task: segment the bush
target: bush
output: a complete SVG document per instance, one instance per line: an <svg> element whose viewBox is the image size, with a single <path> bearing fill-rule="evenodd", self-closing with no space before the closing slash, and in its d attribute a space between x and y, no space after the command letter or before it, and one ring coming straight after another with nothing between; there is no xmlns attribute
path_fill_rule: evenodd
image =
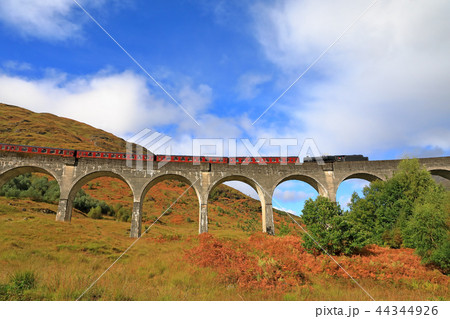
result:
<svg viewBox="0 0 450 319"><path fill-rule="evenodd" d="M258 226L258 222L253 219L247 219L243 221L243 224L242 224L238 221L237 227L241 229L246 232L254 232L256 231ZM241 219L240 221L242 221Z"/></svg>
<svg viewBox="0 0 450 319"><path fill-rule="evenodd" d="M85 213L89 213L90 212L92 208L100 207L101 211L101 214L107 215L111 215L110 216L114 214L114 210L111 206L107 205L104 201L100 201L91 197L87 194L86 194L84 190L80 189L80 190L75 197L73 204L74 207Z"/></svg>
<svg viewBox="0 0 450 319"><path fill-rule="evenodd" d="M302 218L306 225L309 234L303 233L303 245L308 252L315 254L321 254L323 251L319 245L330 254L338 255L343 254L352 254L364 246L359 239L357 233L355 233L354 228L347 216L343 212L338 203L331 202L328 198L320 196L315 199L308 199L305 203Z"/></svg>
<svg viewBox="0 0 450 319"><path fill-rule="evenodd" d="M11 198L30 198L35 201L45 202L54 204L58 203L60 195L59 185L55 180L49 181L47 177L39 177L33 176L30 172L13 178L0 188L0 196L5 196ZM76 195L73 204L74 208L78 209L88 215L94 208L100 207L102 215L114 216L116 210L104 202L92 198L81 189ZM93 185L91 182L89 186ZM98 187L98 182L96 184Z"/></svg>
<svg viewBox="0 0 450 319"><path fill-rule="evenodd" d="M392 177L386 181L377 181L373 182L363 190L364 197L360 198L356 193L352 197L350 207L350 217L352 225L357 229L361 239L367 244L387 245L393 248L400 248L404 243L405 236L404 232L416 206L424 202L424 194L437 191L438 187L427 170L421 166L417 159L401 161L397 170Z"/></svg>
<svg viewBox="0 0 450 319"><path fill-rule="evenodd" d="M88 214L88 217L94 219L101 219L103 218L102 214L102 210L100 206L98 206L94 208L91 208Z"/></svg>
<svg viewBox="0 0 450 319"><path fill-rule="evenodd" d="M5 196L11 198L30 198L35 201L39 201L51 203L58 203L60 193L58 184L55 180L49 181L47 177L35 177L30 173L20 175L12 179L4 185L0 190L0 196Z"/></svg>
<svg viewBox="0 0 450 319"><path fill-rule="evenodd" d="M441 245L436 248L431 254L428 260L428 263L434 265L440 269L444 274L450 274L450 237L448 233L446 238Z"/></svg>
<svg viewBox="0 0 450 319"><path fill-rule="evenodd" d="M131 220L132 212L129 210L123 207L121 207L116 213L116 220L126 222L130 222Z"/></svg>
<svg viewBox="0 0 450 319"><path fill-rule="evenodd" d="M363 191L364 197L360 198L356 193L352 197L348 219L352 227L352 232L356 235L356 239L365 244L387 245L393 248L404 246L414 248L424 263L439 267L445 274L450 272L450 232L449 228L450 222L450 193L444 190L442 186L436 184L427 170L421 166L417 159L401 161L397 170L391 178L384 182L380 181L372 182L369 187L365 187Z"/></svg>
<svg viewBox="0 0 450 319"><path fill-rule="evenodd" d="M450 202L450 195L440 188L439 188L424 194L423 203L418 204L414 208L412 217L408 222L404 231L405 239L405 243L408 247L415 248L417 254L421 257L423 262L429 264L433 264L441 269L443 272L448 273L450 269L449 265L450 261L450 247L449 243L450 237L450 231L449 227L450 217L450 213L447 207Z"/></svg>

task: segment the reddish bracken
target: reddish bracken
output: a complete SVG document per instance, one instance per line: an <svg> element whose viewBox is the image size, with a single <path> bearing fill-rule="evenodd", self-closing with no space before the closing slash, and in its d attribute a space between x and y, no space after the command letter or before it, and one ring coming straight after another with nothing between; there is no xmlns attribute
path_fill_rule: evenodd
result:
<svg viewBox="0 0 450 319"><path fill-rule="evenodd" d="M345 277L349 276L328 256L324 255L315 256L306 252L302 246L302 239L296 236L274 237L261 234L254 234L245 242L240 244L226 240L220 240L209 234L201 234L199 238L199 245L188 251L186 255L191 262L203 267L210 267L219 274L218 279L226 283L236 284L241 288L266 288L280 290L288 287L304 285L307 281L308 276L324 273L336 277ZM332 256L336 261L349 273L355 278L370 278L382 281L398 282L411 279L428 281L433 283L448 284L448 278L436 270L429 269L420 263L420 258L414 254L412 249L395 249L384 248L373 245L365 248L363 254L352 256Z"/></svg>
<svg viewBox="0 0 450 319"><path fill-rule="evenodd" d="M219 240L209 234L203 234L198 237L200 242L198 246L188 251L186 255L190 261L200 266L213 268L219 275L219 280L224 282L238 285L241 288L259 288L282 289L285 287L304 283L304 277L299 273L287 273L280 264L272 258L265 256L259 256L251 251L249 244L243 244L239 245L229 241Z"/></svg>
<svg viewBox="0 0 450 319"><path fill-rule="evenodd" d="M179 225L185 223L185 218L181 215L174 215L174 216L170 218L170 223L177 225Z"/></svg>

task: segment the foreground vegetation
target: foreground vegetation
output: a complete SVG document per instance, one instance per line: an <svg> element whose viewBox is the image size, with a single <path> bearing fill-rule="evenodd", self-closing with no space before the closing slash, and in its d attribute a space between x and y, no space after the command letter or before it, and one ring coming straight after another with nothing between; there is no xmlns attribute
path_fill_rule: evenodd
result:
<svg viewBox="0 0 450 319"><path fill-rule="evenodd" d="M162 220L164 224L157 224L84 296L83 300L356 300L368 300L368 296L360 289L326 256L315 256L305 252L300 236L271 237L234 228L212 230L210 235L197 236L197 226L192 223L170 223L172 216ZM0 197L0 266L0 297L5 300L75 300L134 240L128 238L130 224L107 219L95 220L76 213L71 224L55 222L53 215L43 213L44 209L56 210L54 205L22 199L12 201ZM415 256L412 249L395 249L372 246L354 257L340 256L338 260L376 300L449 300L448 277L437 270L422 265L419 257Z"/></svg>
<svg viewBox="0 0 450 319"><path fill-rule="evenodd" d="M322 197L306 202L302 217L314 240L309 236L303 235L305 248L310 252L316 254L325 252L315 243L316 239L326 251L332 254L342 254L351 255L372 244L394 248L406 247L413 248L425 264L436 267L446 274L450 273L450 193L432 179L430 174L425 168L421 167L417 159L402 161L393 177L385 181L375 181L363 189L364 197L353 194L349 212L344 212L338 205Z"/></svg>

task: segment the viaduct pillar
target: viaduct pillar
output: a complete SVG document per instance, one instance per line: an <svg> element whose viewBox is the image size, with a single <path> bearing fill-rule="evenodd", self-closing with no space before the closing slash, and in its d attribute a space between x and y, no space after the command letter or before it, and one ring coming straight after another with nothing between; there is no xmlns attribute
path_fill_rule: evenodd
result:
<svg viewBox="0 0 450 319"><path fill-rule="evenodd" d="M199 233L207 233L208 231L208 204L206 203L202 203L198 206L200 206L199 221Z"/></svg>
<svg viewBox="0 0 450 319"><path fill-rule="evenodd" d="M274 225L273 212L272 202L268 203L266 201L265 205L262 205L262 224L263 228L262 231L270 235L274 235L275 233Z"/></svg>
<svg viewBox="0 0 450 319"><path fill-rule="evenodd" d="M57 211L56 220L59 221L70 222L72 216L73 200L76 194L71 194L72 190L72 183L74 178L75 168L74 164L65 164L63 167L61 179L59 186L60 186L60 198Z"/></svg>
<svg viewBox="0 0 450 319"><path fill-rule="evenodd" d="M57 221L71 222L72 208L72 201L71 201L67 198L60 198L57 211L56 220Z"/></svg>
<svg viewBox="0 0 450 319"><path fill-rule="evenodd" d="M201 173L200 183L199 187L195 187L198 192L197 194L199 199L199 234L208 232L208 202L210 187L212 183L211 177L211 173L207 170L203 170Z"/></svg>
<svg viewBox="0 0 450 319"><path fill-rule="evenodd" d="M138 238L141 236L142 228L142 205L140 201L134 201L133 203L133 207L131 221L130 237L133 238Z"/></svg>

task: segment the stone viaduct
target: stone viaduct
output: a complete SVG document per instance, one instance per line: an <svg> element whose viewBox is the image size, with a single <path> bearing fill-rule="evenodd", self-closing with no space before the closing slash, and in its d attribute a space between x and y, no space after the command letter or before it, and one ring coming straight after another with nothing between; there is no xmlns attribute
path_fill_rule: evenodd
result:
<svg viewBox="0 0 450 319"><path fill-rule="evenodd" d="M70 158L36 154L5 152L0 152L0 186L15 176L30 172L39 172L51 175L58 182L60 189L60 197L56 220L61 221L70 221L72 213L72 202L78 190L92 179L105 176L118 178L126 183L133 192L133 209L130 236L136 238L141 235L142 221L142 203L147 192L156 184L167 179L175 179L186 183L192 187L196 193L199 201L199 233L208 232L208 196L214 188L224 182L231 181L241 181L251 186L258 193L262 209L262 231L274 235L274 227L272 201L272 196L276 187L281 183L290 180L297 180L305 182L312 186L320 195L325 196L335 201L337 190L341 182L353 178L359 178L371 181L379 179L384 180L392 175L400 160L390 160L328 163L321 165L314 163L292 164L273 164L261 165L257 164L237 165L206 163L195 165L191 163L176 163L170 162L158 169L157 162L143 162L150 167L128 167L125 160L110 159ZM450 180L450 157L439 157L418 159L432 173Z"/></svg>

